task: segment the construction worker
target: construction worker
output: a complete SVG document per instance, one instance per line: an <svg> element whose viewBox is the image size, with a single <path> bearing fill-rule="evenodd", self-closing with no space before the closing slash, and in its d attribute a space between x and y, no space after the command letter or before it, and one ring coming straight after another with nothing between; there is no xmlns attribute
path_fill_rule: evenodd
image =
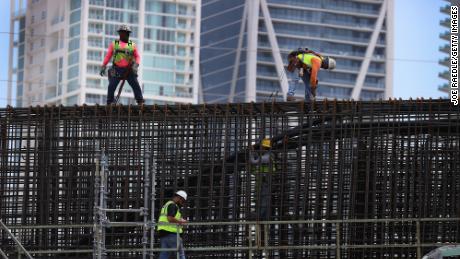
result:
<svg viewBox="0 0 460 259"><path fill-rule="evenodd" d="M336 61L332 58L323 56L311 50L305 49L298 49L297 51L293 51L289 53L288 58L288 66L287 70L290 72L294 72L295 68L299 69L299 76L305 84L305 100L308 101L316 97L316 91L318 83L317 75L321 67L323 69L328 69L333 70L336 66ZM295 86L290 86L288 92L287 101L295 101Z"/></svg>
<svg viewBox="0 0 460 259"><path fill-rule="evenodd" d="M144 103L144 101L141 88L137 79L137 74L140 61L140 58L136 44L129 39L131 31L130 27L126 25L121 25L118 30L119 39L112 42L109 46L100 71L100 75L104 76L106 72L107 64L113 56L113 65L109 70L108 76L109 82L107 98L107 104L110 104L114 102L114 94L118 85L121 80L127 80L133 90L136 101L140 105Z"/></svg>
<svg viewBox="0 0 460 259"><path fill-rule="evenodd" d="M173 254L179 253L179 259L185 259L185 253L184 253L182 237L177 238L178 232L180 236L183 232L182 225L188 222L182 218L181 208L185 203L187 199L187 194L184 190L179 190L174 194L173 198L164 205L161 210L158 222L159 224L157 228L159 237L160 238L161 248L177 248L177 240L179 240L179 250L176 252L168 251L164 251L160 252L160 259L168 259L170 255L175 255ZM168 225L167 223L176 224L174 225Z"/></svg>
<svg viewBox="0 0 460 259"><path fill-rule="evenodd" d="M260 154L254 151L254 147L251 147L250 158L250 163L252 167L251 171L256 177L256 203L258 207L258 220L269 220L269 207L271 198L270 191L270 175L276 172L275 162L274 161L274 155L271 150L272 146L271 140L268 138L264 138L261 142L261 150Z"/></svg>

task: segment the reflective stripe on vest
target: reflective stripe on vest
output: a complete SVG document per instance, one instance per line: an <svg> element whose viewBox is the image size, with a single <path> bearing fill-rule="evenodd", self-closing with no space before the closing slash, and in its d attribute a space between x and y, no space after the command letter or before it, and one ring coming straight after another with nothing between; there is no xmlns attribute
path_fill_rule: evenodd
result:
<svg viewBox="0 0 460 259"><path fill-rule="evenodd" d="M177 232L181 233L183 232L182 227L183 226L171 225L158 225L157 230L161 230L173 233L177 233ZM167 209L170 204L175 204L173 205L178 206L172 201L168 201L162 208L160 214L158 222L161 223L169 223L167 216ZM179 208L177 208L177 211L174 217L175 219L180 220L181 218L181 214Z"/></svg>
<svg viewBox="0 0 460 259"><path fill-rule="evenodd" d="M117 63L123 59L124 59L131 63L131 62L134 58L134 51L135 45L131 40L123 47L121 46L119 41L117 40L113 42L114 46L114 52L113 63Z"/></svg>
<svg viewBox="0 0 460 259"><path fill-rule="evenodd" d="M313 54L309 53L304 53L306 54L300 54L297 56L300 61L305 64L309 67L311 68L312 66L312 59L315 58L320 58L321 62L323 61L322 57L319 57Z"/></svg>
<svg viewBox="0 0 460 259"><path fill-rule="evenodd" d="M270 162L268 163L261 163L253 166L252 169L252 173L271 173L276 172L276 168L274 160L272 154L269 154L270 158Z"/></svg>

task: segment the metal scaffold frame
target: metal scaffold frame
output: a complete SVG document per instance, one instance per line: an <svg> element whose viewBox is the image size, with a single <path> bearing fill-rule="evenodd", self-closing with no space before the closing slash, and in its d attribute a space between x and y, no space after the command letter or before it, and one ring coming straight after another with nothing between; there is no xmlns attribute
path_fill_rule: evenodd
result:
<svg viewBox="0 0 460 259"><path fill-rule="evenodd" d="M458 244L460 240L460 225L454 215L460 215L460 117L458 108L443 100L400 100L361 102L324 100L310 103L258 103L206 105L39 107L0 109L0 218L28 251L37 258L51 258L57 254L64 258L151 258L156 257L160 246L155 230L157 212L178 189L185 190L189 196L183 213L190 222L183 237L188 258L218 257L222 259L255 258L393 258L397 257L416 258L441 246ZM256 175L248 159L251 152L261 152L260 141L270 137L275 168L268 177L268 221L260 220L260 191ZM16 257L22 253L3 229L0 233L1 252L10 257Z"/></svg>
<svg viewBox="0 0 460 259"><path fill-rule="evenodd" d="M150 180L150 167L149 165L150 155L149 151L146 152L145 157L144 181L143 185L144 189L143 197L144 202L144 206L137 209L133 208L123 209L115 209L107 208L107 193L106 188L108 185L107 178L109 174L108 171L108 159L103 149L100 158L100 168L99 165L99 159L96 160L96 168L95 187L94 191L95 195L95 202L94 213L95 217L94 222L94 246L93 259L105 259L107 254L105 245L106 233L106 227L116 227L121 222L111 222L107 216L107 212L120 213L140 213L138 214L144 218L142 222L121 223L121 225L128 226L142 226L142 243L143 247L142 254L143 259L147 258L149 240L148 235L149 229L151 233L150 244L150 248L153 249L154 233L154 199L155 171L153 171L152 178L153 176L152 189L150 190L149 189L151 185ZM152 191L152 216L151 221L148 220L149 212L148 213L149 192ZM153 254L150 252L150 258L153 258Z"/></svg>

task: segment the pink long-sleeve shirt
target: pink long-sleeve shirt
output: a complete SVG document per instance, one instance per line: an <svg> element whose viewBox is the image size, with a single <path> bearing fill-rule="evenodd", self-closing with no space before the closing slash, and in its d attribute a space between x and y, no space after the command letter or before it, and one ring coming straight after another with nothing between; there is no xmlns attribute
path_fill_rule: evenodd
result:
<svg viewBox="0 0 460 259"><path fill-rule="evenodd" d="M108 64L114 53L114 42L113 42L109 44L108 50L103 62L103 66L105 66ZM129 60L123 59L119 60L121 61L115 63L116 66L124 68L129 66ZM140 56L138 52L137 47L134 43L133 45L134 49L133 53L135 60L137 64L140 64ZM127 47L128 43L121 41L119 41L120 47L123 49Z"/></svg>

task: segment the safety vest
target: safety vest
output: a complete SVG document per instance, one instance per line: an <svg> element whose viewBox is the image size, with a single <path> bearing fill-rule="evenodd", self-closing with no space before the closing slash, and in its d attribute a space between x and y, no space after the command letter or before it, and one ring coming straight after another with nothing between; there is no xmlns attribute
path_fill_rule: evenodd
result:
<svg viewBox="0 0 460 259"><path fill-rule="evenodd" d="M311 68L312 66L312 59L315 58L320 58L321 60L321 64L323 61L323 57L315 55L316 54L308 53L304 53L302 54L298 54L297 56L299 60L303 63L307 65L307 67Z"/></svg>
<svg viewBox="0 0 460 259"><path fill-rule="evenodd" d="M166 225L164 224L158 225L157 230L161 230L173 233L183 233L182 226L173 225L168 221L167 216L167 209L170 204L175 204L173 205L178 206L172 201L168 201L162 208L160 214L158 222L161 223L167 223L170 225ZM181 218L181 214L179 208L178 208L176 213L174 217L175 219L180 220Z"/></svg>
<svg viewBox="0 0 460 259"><path fill-rule="evenodd" d="M275 163L273 158L272 153L269 153L270 159L269 163L261 163L253 166L252 169L252 173L264 173L264 174L268 173L272 173L276 172L276 168Z"/></svg>
<svg viewBox="0 0 460 259"><path fill-rule="evenodd" d="M124 59L128 61L130 63L132 62L134 58L134 53L135 45L130 39L125 47L122 47L119 40L116 40L112 43L114 44L114 48L113 63L115 64Z"/></svg>

